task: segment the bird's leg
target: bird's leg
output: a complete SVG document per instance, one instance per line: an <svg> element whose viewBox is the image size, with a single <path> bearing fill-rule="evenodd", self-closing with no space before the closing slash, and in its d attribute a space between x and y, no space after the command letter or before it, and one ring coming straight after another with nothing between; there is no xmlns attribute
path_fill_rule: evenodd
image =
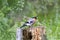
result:
<svg viewBox="0 0 60 40"><path fill-rule="evenodd" d="M30 25L29 28L31 27Z"/></svg>
<svg viewBox="0 0 60 40"><path fill-rule="evenodd" d="M32 25L30 26L28 27L30 28L34 26Z"/></svg>
<svg viewBox="0 0 60 40"><path fill-rule="evenodd" d="M30 26L33 27L33 26L34 25Z"/></svg>

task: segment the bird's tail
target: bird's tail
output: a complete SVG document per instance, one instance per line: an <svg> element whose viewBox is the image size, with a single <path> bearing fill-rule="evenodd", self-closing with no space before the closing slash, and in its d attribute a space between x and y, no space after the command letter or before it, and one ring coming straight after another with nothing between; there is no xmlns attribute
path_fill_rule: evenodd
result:
<svg viewBox="0 0 60 40"><path fill-rule="evenodd" d="M22 28L26 26L25 24L20 27L21 28Z"/></svg>

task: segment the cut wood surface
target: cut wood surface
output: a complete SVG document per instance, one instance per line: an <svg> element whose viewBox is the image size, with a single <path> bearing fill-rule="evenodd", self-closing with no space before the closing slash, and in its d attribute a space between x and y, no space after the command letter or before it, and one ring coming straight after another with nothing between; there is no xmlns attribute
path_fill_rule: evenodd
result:
<svg viewBox="0 0 60 40"><path fill-rule="evenodd" d="M22 31L19 32L20 33L21 37L20 36L18 38L20 38L20 40L47 40L47 38L46 38L46 31L45 31L45 27L42 26L38 26L38 27L30 27L31 28L21 29ZM22 38L22 39L21 39ZM17 40L17 39L16 40Z"/></svg>

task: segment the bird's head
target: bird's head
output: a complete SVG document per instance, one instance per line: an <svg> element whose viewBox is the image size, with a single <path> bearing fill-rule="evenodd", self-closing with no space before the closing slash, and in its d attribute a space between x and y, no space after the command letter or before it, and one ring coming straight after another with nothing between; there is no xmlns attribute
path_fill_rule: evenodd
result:
<svg viewBox="0 0 60 40"><path fill-rule="evenodd" d="M32 17L34 21L35 23L37 19L37 17Z"/></svg>
<svg viewBox="0 0 60 40"><path fill-rule="evenodd" d="M31 18L37 19L37 17L33 17Z"/></svg>

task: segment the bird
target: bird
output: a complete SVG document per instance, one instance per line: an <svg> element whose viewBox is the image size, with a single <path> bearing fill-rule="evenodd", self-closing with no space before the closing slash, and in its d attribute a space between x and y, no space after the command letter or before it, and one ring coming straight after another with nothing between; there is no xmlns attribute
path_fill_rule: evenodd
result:
<svg viewBox="0 0 60 40"><path fill-rule="evenodd" d="M27 22L26 22L19 28L22 28L26 26L29 26L30 27L36 22L37 18L38 17L32 17L28 19Z"/></svg>

